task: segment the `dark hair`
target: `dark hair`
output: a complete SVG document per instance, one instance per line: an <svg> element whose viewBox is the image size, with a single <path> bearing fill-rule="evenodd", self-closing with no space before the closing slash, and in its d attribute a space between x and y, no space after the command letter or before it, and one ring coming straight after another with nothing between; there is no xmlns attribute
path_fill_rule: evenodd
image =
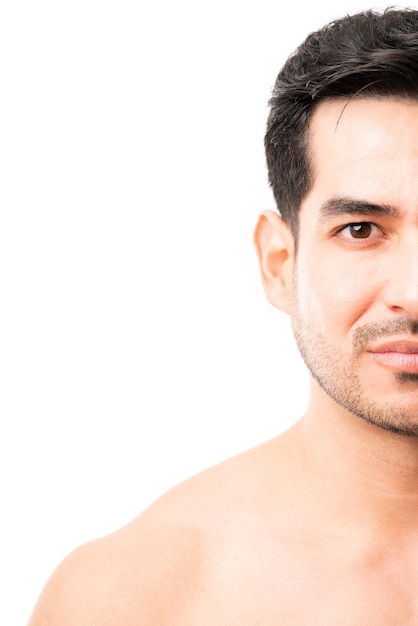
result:
<svg viewBox="0 0 418 626"><path fill-rule="evenodd" d="M418 99L418 10L389 8L382 13L370 10L342 18L309 35L289 58L278 75L270 101L270 113L268 119L265 143L269 179L280 214L292 229L293 235L297 238L299 206L312 185L312 171L309 157L308 128L311 116L318 104L327 99L362 97L394 97Z"/></svg>

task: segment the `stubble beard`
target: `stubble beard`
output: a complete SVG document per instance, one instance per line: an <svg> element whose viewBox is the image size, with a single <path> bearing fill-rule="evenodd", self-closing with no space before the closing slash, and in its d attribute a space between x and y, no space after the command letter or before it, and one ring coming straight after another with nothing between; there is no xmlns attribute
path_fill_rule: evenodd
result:
<svg viewBox="0 0 418 626"><path fill-rule="evenodd" d="M294 286L291 309L292 326L297 346L304 361L313 378L334 402L356 416L375 426L399 435L410 437L418 437L418 401L416 406L396 405L387 401L378 402L368 398L360 377L360 359L368 342L379 337L388 337L397 333L418 334L418 323L407 318L402 318L383 324L373 323L357 328L353 335L352 350L350 355L342 354L342 348L332 344L306 320L301 317L297 301L295 284ZM418 375L399 372L393 374L401 394L403 387L414 385L418 396Z"/></svg>

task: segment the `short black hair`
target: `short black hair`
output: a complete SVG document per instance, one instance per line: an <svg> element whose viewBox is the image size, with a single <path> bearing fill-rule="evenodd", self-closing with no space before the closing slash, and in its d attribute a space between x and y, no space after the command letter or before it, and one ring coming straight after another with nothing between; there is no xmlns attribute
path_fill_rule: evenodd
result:
<svg viewBox="0 0 418 626"><path fill-rule="evenodd" d="M308 128L313 112L321 101L342 98L365 97L390 97L418 99L418 10L389 8L381 12L370 10L345 16L310 34L288 59L278 75L269 104L270 108L265 139L265 145L269 180L279 212L292 229L293 235L297 238L299 206L312 185L312 169L309 157Z"/></svg>

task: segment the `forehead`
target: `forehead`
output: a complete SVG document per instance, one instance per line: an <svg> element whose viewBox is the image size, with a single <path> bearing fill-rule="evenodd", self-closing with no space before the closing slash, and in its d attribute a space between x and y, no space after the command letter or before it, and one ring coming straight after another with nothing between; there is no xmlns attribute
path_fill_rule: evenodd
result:
<svg viewBox="0 0 418 626"><path fill-rule="evenodd" d="M328 101L320 104L313 114L309 129L309 147L313 176L313 184L301 207L301 218L306 206L314 208L334 197L352 197L367 201L393 205L406 204L418 207L418 107L417 101L383 98Z"/></svg>

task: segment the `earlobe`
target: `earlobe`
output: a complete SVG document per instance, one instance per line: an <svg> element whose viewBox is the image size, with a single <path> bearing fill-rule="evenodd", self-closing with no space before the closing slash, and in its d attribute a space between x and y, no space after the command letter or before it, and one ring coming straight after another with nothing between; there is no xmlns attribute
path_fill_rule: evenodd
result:
<svg viewBox="0 0 418 626"><path fill-rule="evenodd" d="M261 214L257 223L254 233L254 241L259 263L261 276L266 295L273 306L289 314L289 308L291 293L294 253L294 239L289 227L280 216L272 211L266 211Z"/></svg>

